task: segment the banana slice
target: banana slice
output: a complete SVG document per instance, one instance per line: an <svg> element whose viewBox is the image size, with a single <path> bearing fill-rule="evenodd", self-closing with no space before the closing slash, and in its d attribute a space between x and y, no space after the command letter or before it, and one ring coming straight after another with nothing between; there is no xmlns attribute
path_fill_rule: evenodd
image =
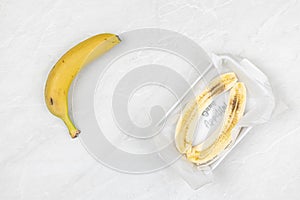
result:
<svg viewBox="0 0 300 200"><path fill-rule="evenodd" d="M179 152L183 154L187 152L192 146L193 137L194 131L196 127L199 116L204 110L213 100L216 96L228 90L233 87L233 86L237 81L237 76L233 73L226 73L214 79L195 100L189 102L183 111L183 115L181 115L176 127L175 140L176 146Z"/></svg>
<svg viewBox="0 0 300 200"><path fill-rule="evenodd" d="M231 143L232 139L232 135L231 133L234 128L242 117L244 113L246 102L246 90L245 85L241 82L237 82L230 91L229 101L225 113L220 135L214 142L214 143L207 148L203 149L198 145L194 146L190 145L188 150L187 148L185 153L188 160L198 165L206 164L216 158L219 154L225 150L227 146Z"/></svg>

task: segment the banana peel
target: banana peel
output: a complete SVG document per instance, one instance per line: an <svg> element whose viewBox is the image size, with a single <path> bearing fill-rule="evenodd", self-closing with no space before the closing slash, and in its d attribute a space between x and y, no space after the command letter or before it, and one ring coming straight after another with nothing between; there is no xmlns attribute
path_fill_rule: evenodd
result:
<svg viewBox="0 0 300 200"><path fill-rule="evenodd" d="M187 160L198 165L203 165L212 161L228 147L232 141L232 131L242 117L244 113L246 102L246 86L241 82L237 82L237 76L233 73L226 73L214 79L195 100L193 100L187 104L183 111L183 113L178 121L175 134L175 142L178 151L186 156ZM203 148L203 143L195 146L192 144L193 140L193 135L200 115L213 100L217 96L222 93L227 91L230 90L229 98L219 135L213 143L207 147Z"/></svg>

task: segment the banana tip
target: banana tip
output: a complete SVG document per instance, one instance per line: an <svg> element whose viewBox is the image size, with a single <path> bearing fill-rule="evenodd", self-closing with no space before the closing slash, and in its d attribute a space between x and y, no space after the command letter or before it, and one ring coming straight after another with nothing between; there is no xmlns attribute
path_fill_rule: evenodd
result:
<svg viewBox="0 0 300 200"><path fill-rule="evenodd" d="M116 35L116 36L120 42L122 41L120 37L121 36Z"/></svg>
<svg viewBox="0 0 300 200"><path fill-rule="evenodd" d="M72 131L71 136L73 139L77 137L81 132L80 130L77 130L73 132Z"/></svg>

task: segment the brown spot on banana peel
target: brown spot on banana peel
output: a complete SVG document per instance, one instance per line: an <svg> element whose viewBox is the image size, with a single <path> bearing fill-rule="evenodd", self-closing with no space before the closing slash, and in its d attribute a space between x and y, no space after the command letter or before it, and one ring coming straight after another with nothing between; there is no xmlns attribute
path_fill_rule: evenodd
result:
<svg viewBox="0 0 300 200"><path fill-rule="evenodd" d="M50 104L53 105L54 103L53 104L53 100L54 99L50 98Z"/></svg>

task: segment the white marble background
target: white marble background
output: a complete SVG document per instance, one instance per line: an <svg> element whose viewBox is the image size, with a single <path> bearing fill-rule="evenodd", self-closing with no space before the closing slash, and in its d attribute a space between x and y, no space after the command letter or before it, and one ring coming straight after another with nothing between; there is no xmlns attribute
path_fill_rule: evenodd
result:
<svg viewBox="0 0 300 200"><path fill-rule="evenodd" d="M140 0L109 0L77 1L43 0L39 1L29 0L0 0L0 121L1 125L0 140L0 199L24 199L28 200L53 199L126 199L233 199L300 199L300 91L300 2L296 0ZM210 53L230 53L246 57L256 64L269 76L277 96L289 106L289 111L275 118L268 124L255 128L222 163L216 170L214 182L194 192L182 179L167 170L145 175L128 175L115 172L99 164L87 153L78 140L71 140L63 124L47 112L43 99L43 88L49 70L59 57L70 47L86 37L103 32L119 33L124 31L146 27L164 28L180 32L194 40Z"/></svg>

